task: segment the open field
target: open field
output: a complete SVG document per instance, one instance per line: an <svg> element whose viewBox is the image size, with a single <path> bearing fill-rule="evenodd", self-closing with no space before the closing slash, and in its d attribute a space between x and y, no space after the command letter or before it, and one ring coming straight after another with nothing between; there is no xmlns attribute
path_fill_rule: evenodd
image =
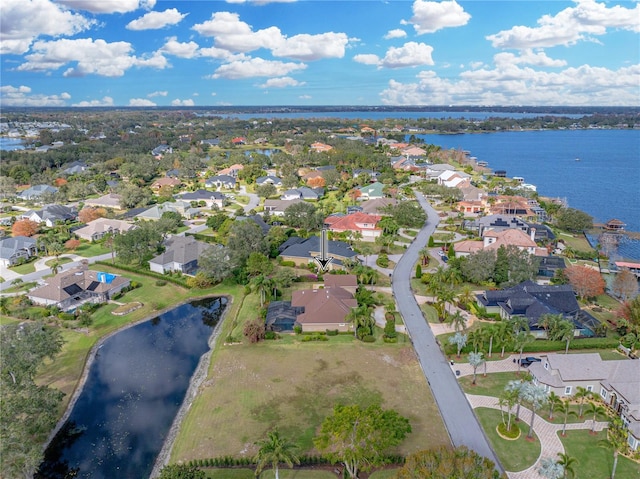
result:
<svg viewBox="0 0 640 479"><path fill-rule="evenodd" d="M214 352L209 374L184 420L173 449L171 462L230 455L251 458L256 452L255 442L265 437L266 432L277 426L281 433L299 445L301 454L315 453L312 440L323 419L330 414L334 405L356 403L364 406L378 402L385 408L393 408L410 420L413 431L399 448L398 452L404 454L449 443L447 434L429 389L411 348L407 345L365 344L339 335L327 342L302 343L295 339L280 343L271 341L255 344L220 345Z"/></svg>

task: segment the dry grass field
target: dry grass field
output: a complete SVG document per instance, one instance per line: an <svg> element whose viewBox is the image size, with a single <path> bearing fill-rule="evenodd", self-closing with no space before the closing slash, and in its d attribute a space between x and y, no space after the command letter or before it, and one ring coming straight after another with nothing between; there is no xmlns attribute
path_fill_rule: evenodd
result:
<svg viewBox="0 0 640 479"><path fill-rule="evenodd" d="M410 420L413 431L397 451L404 454L449 443L448 436L432 396L411 347L404 344L389 345L384 343L366 344L340 336L323 343L303 343L296 340L279 342L269 341L257 344L220 345L214 353L209 373L183 422L172 452L171 462L222 456L251 457L256 453L255 442L265 437L267 431L277 427L282 434L299 445L301 454L314 453L312 440L323 419L330 414L335 404L359 404L364 406L378 402L385 408L392 408Z"/></svg>

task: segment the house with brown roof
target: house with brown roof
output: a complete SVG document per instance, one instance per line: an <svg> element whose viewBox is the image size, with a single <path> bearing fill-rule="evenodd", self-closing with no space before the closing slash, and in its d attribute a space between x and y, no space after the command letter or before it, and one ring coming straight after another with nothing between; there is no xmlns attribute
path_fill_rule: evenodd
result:
<svg viewBox="0 0 640 479"><path fill-rule="evenodd" d="M164 177L155 181L151 186L151 190L157 191L167 186L172 188L180 185L182 183L179 179L172 177Z"/></svg>
<svg viewBox="0 0 640 479"><path fill-rule="evenodd" d="M114 219L102 218L98 218L89 222L83 227L74 232L79 238L89 241L97 241L109 234L114 234L112 235L123 233L135 228L135 225L125 221Z"/></svg>
<svg viewBox="0 0 640 479"><path fill-rule="evenodd" d="M596 394L619 415L629 432L628 443L632 450L638 450L640 443L640 361L631 359L619 360L603 360L598 353L561 354L550 353L539 362L535 362L528 368L535 383L543 386L548 393L553 392L559 396L573 396L579 387Z"/></svg>
<svg viewBox="0 0 640 479"><path fill-rule="evenodd" d="M378 215L367 214L360 212L356 212L345 216L333 215L325 218L324 223L330 231L341 233L342 232L359 232L362 236L363 240L373 241L382 234L382 229L376 226L382 217Z"/></svg>
<svg viewBox="0 0 640 479"><path fill-rule="evenodd" d="M47 279L45 285L30 291L27 295L30 300L37 304L49 306L50 305L56 306L62 310L68 310L76 308L85 303L104 303L130 285L130 279L117 275L89 270L87 264L82 265L57 274L51 278Z"/></svg>
<svg viewBox="0 0 640 479"><path fill-rule="evenodd" d="M547 256L549 252L544 248L538 248L534 240L535 236L535 229L533 229L530 236L519 229L507 229L499 231L491 229L486 229L483 233L483 238L481 241L467 240L461 241L453 244L454 251L456 257L467 256L481 250L497 250L502 246L515 246L519 249L538 256Z"/></svg>
<svg viewBox="0 0 640 479"><path fill-rule="evenodd" d="M325 274L324 277L324 282L325 288L342 288L355 295L358 285L357 280L357 276L352 274Z"/></svg>
<svg viewBox="0 0 640 479"><path fill-rule="evenodd" d="M115 209L121 209L120 203L122 198L119 194L110 193L97 198L89 199L85 200L84 205L90 207L101 207Z"/></svg>
<svg viewBox="0 0 640 479"><path fill-rule="evenodd" d="M218 176L227 175L234 177L237 177L237 173L242 170L244 169L244 165L240 164L235 164L221 170L217 173Z"/></svg>
<svg viewBox="0 0 640 479"><path fill-rule="evenodd" d="M363 213L377 215L387 215L384 210L390 206L394 206L397 204L397 200L390 198L377 198L364 201L359 205Z"/></svg>

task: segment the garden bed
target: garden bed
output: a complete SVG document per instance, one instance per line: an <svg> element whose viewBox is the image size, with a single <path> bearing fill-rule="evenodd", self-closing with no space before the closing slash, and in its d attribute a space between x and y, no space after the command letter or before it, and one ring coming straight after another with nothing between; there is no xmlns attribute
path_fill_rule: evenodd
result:
<svg viewBox="0 0 640 479"><path fill-rule="evenodd" d="M144 305L140 302L135 302L123 304L119 306L111 312L114 315L119 316L123 316L132 312L142 307Z"/></svg>

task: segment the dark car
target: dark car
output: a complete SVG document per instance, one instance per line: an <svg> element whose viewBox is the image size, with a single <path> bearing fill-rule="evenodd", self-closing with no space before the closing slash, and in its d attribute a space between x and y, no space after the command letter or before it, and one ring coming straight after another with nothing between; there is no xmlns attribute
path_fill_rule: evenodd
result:
<svg viewBox="0 0 640 479"><path fill-rule="evenodd" d="M530 363L537 362L541 362L541 360L540 358L532 357L526 357L525 360L526 361Z"/></svg>

